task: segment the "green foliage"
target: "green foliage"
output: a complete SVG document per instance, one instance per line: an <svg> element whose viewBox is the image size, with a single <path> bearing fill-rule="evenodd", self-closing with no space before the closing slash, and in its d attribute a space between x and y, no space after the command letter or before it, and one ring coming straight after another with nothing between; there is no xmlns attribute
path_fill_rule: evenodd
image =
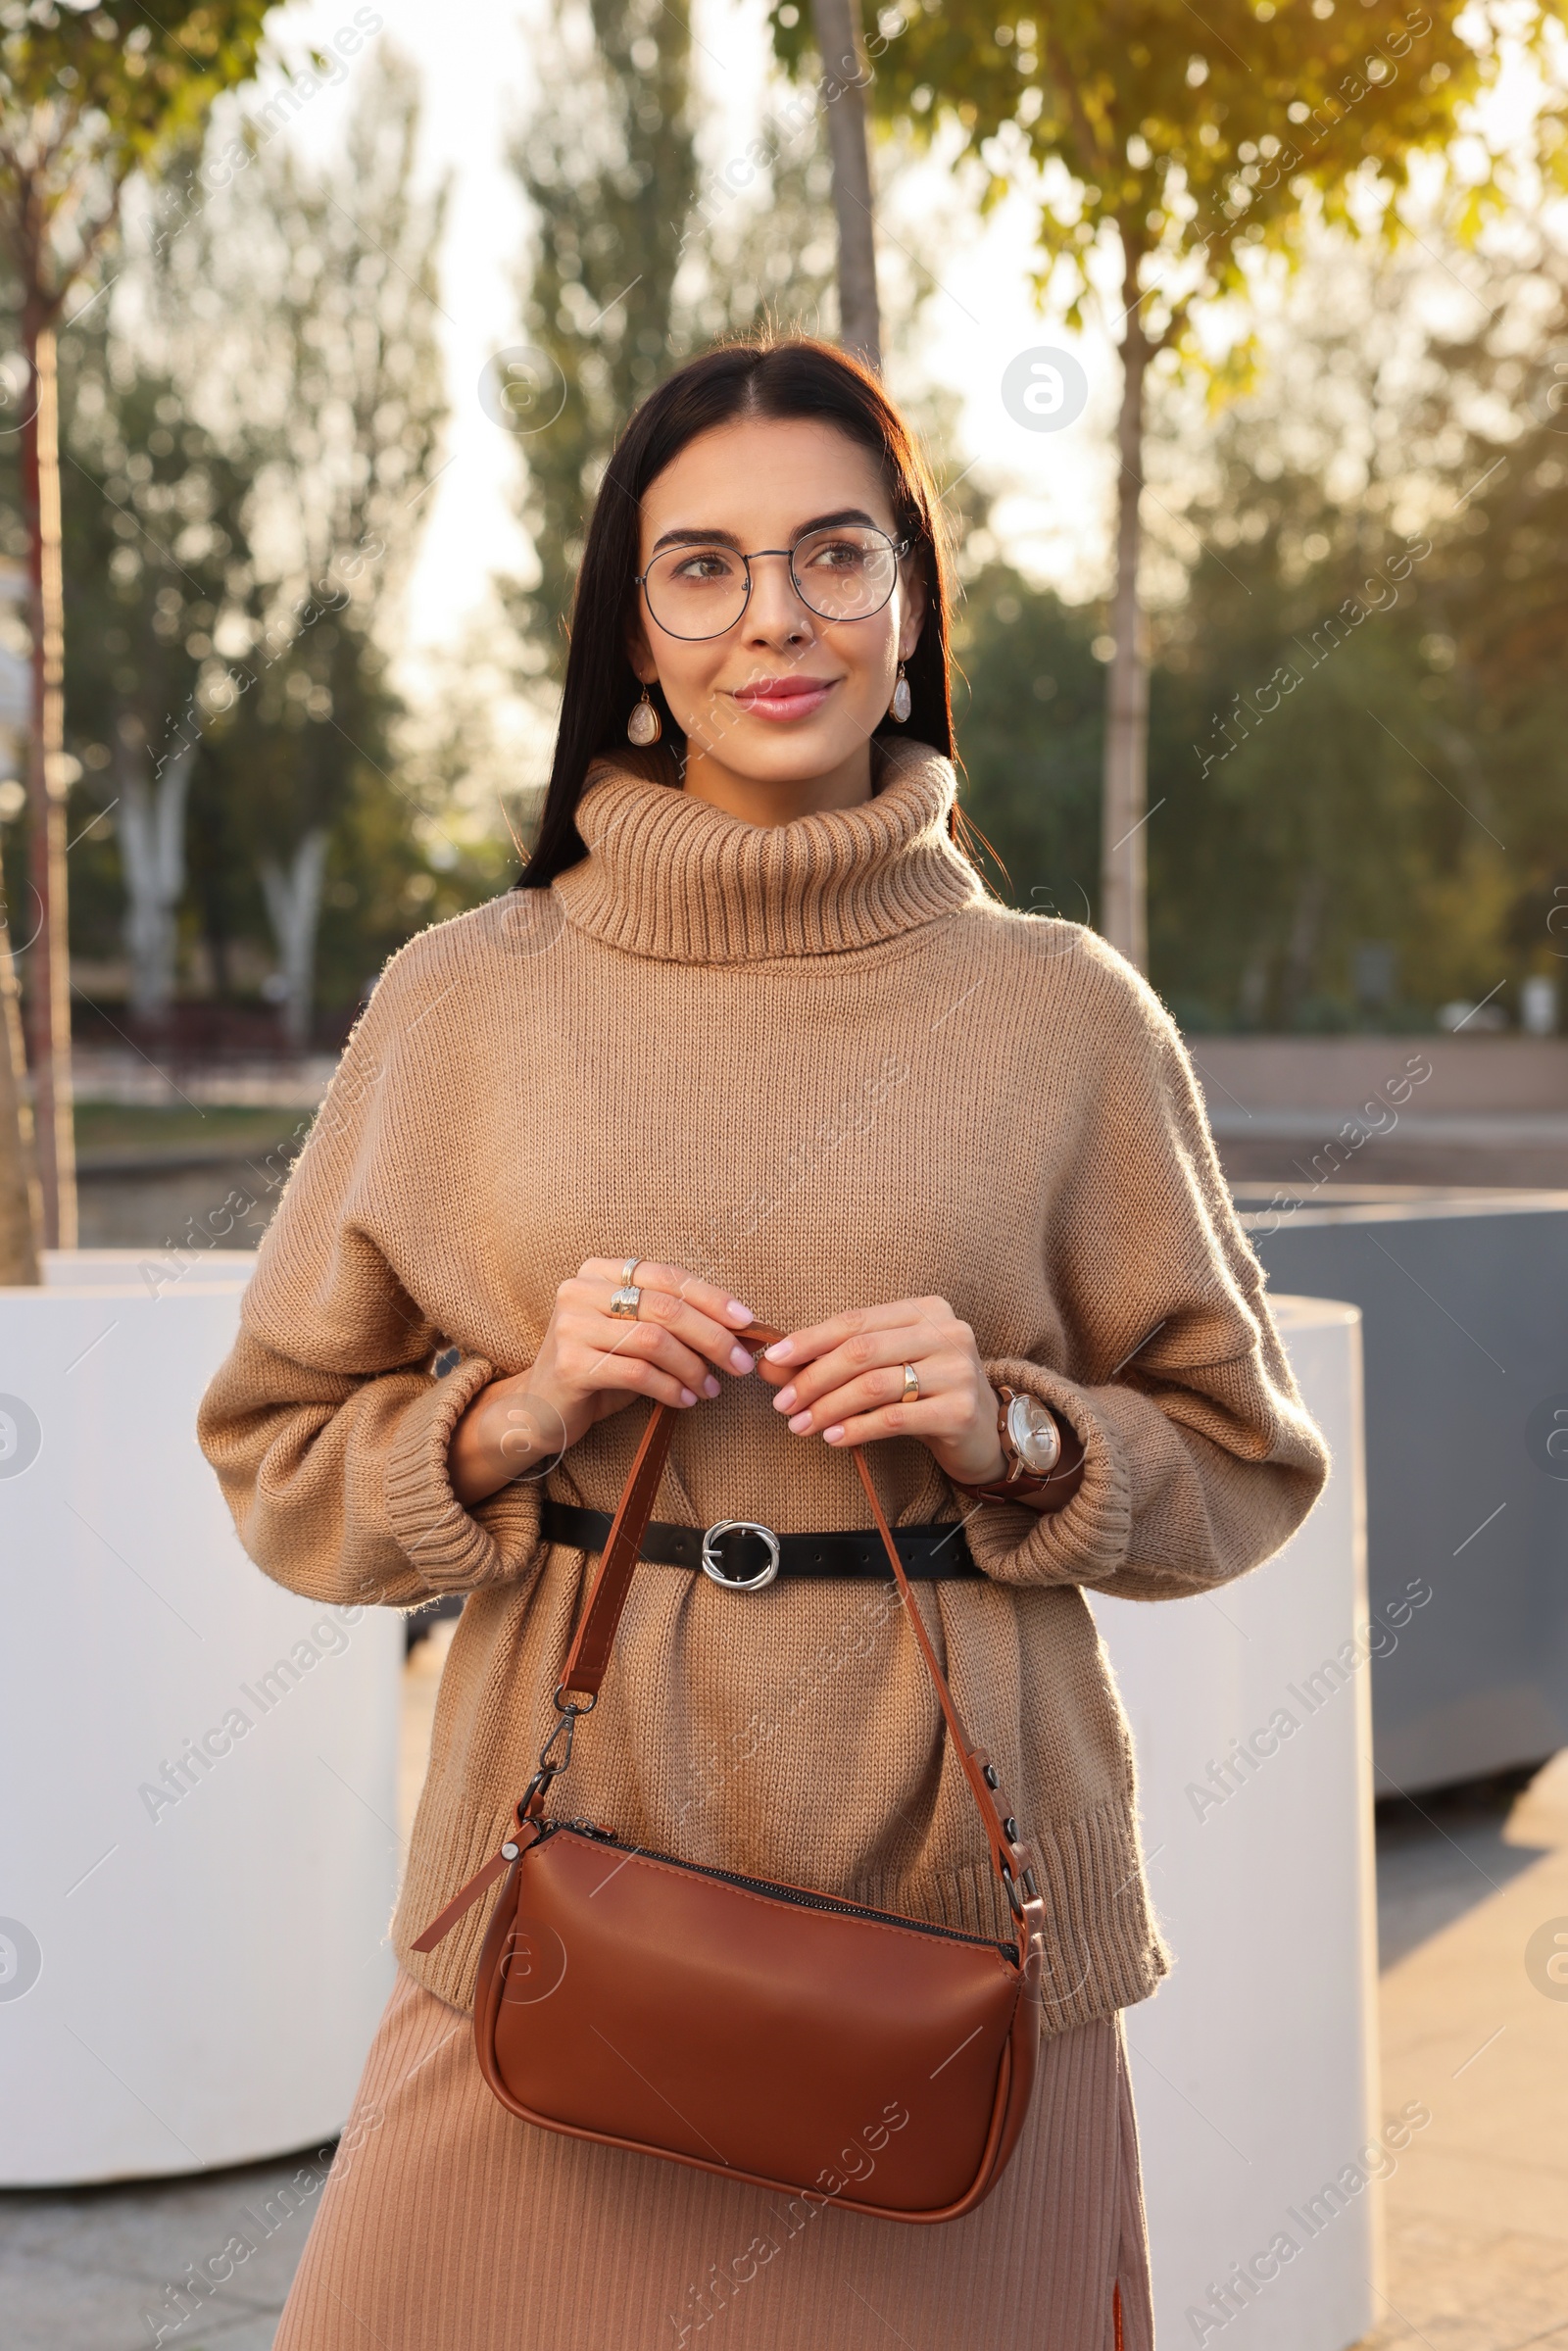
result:
<svg viewBox="0 0 1568 2351"><path fill-rule="evenodd" d="M204 661L212 655L212 631L231 606L233 565L242 559L252 471L246 453L227 450L193 416L168 374L129 367L110 343L106 306L99 303L62 346L62 403L67 420L62 482L64 556L71 623L67 641L68 743L83 773L74 797L73 936L78 950L110 956L117 952L122 890L114 819L101 811L123 796L127 766L146 769L194 702ZM16 484L6 481L7 504L16 500Z"/></svg>
<svg viewBox="0 0 1568 2351"><path fill-rule="evenodd" d="M537 240L524 304L524 332L550 364L543 403L560 414L520 443L528 469L522 509L540 571L536 584L507 586L507 602L534 664L558 675L564 663L564 625L583 543L585 517L606 455L632 406L666 370L670 352L673 289L698 175L689 111L690 32L683 18L651 0L592 0L588 16L558 3L542 73L551 98L514 147L512 162L535 216Z"/></svg>
<svg viewBox="0 0 1568 2351"><path fill-rule="evenodd" d="M1223 12L1223 30L1180 0L1134 0L1110 10L1094 0L1054 0L1050 9L986 0L912 0L879 18L884 42L870 97L880 117L932 132L940 121L957 124L965 152L982 157L994 198L1023 172L1063 167L1070 187L1046 183L1038 229L1046 268L1067 264L1075 316L1087 290L1086 256L1107 227L1120 237L1128 282L1157 295L1147 323L1152 344L1181 338L1194 296L1243 289L1248 248L1296 245L1309 206L1353 228L1404 184L1413 153L1446 145L1458 111L1499 69L1503 9L1454 0L1260 0ZM1525 48L1541 48L1564 14L1563 0L1538 0L1507 24ZM799 60L800 34L789 6L772 14L782 52Z"/></svg>
<svg viewBox="0 0 1568 2351"><path fill-rule="evenodd" d="M1568 880L1568 610L1561 587L1568 567L1568 416L1563 413L1563 384L1568 372L1568 265L1555 256L1534 277L1533 293L1554 282L1555 308L1523 350L1510 334L1492 331L1469 346L1446 346L1441 354L1455 385L1487 392L1505 422L1494 435L1470 434L1454 464L1468 491L1429 616L1429 651L1440 663L1432 692L1440 759L1468 802L1484 791L1497 807L1496 830L1506 838L1511 891L1499 948L1512 977L1532 970L1563 979Z"/></svg>
<svg viewBox="0 0 1568 2351"><path fill-rule="evenodd" d="M524 473L519 509L534 549L538 579L501 582L503 599L519 640L524 675L559 677L564 666L570 603L593 497L613 441L639 400L685 355L763 325L820 333L835 268L828 167L818 152L815 108L796 101L767 115L756 139L700 174L692 126L690 34L684 20L652 0L594 0L587 11L558 0L545 70L551 100L514 145L512 160L534 218L534 237L524 294L523 332L547 361L539 404L560 411L542 429L518 435Z"/></svg>
<svg viewBox="0 0 1568 2351"><path fill-rule="evenodd" d="M1195 571L1186 603L1164 618L1152 687L1149 846L1152 979L1188 1029L1328 1029L1426 1026L1444 1002L1492 998L1512 1010L1525 976L1560 972L1568 935L1568 626L1559 592L1568 551L1568 458L1550 399L1561 343L1548 335L1519 389L1537 420L1505 447L1466 442L1452 450L1454 483L1492 482L1425 533L1396 529L1377 489L1337 506L1317 472L1280 465L1270 418L1233 414L1207 499L1189 512L1220 553ZM976 580L959 626L968 690L959 703L966 808L1011 869L1003 896L1084 919L1093 888L1101 724L1091 653L1093 610L1064 608L1000 565ZM1059 685L1041 710L1029 708L1036 665Z"/></svg>
<svg viewBox="0 0 1568 2351"><path fill-rule="evenodd" d="M969 582L955 625L955 718L963 772L962 808L996 855L987 874L1000 896L1024 909L1091 920L1098 896L1100 776L1102 737L1103 673L1091 649L1096 620L1088 608L1068 608L1049 593L1032 590L1008 565L996 563Z"/></svg>
<svg viewBox="0 0 1568 2351"><path fill-rule="evenodd" d="M318 986L328 1004L351 1005L389 953L423 922L467 904L492 879L429 828L425 795L405 777L396 746L402 708L389 682L379 627L412 561L446 408L433 325L443 200L412 193L418 92L412 70L392 58L366 69L368 77L336 166L318 175L271 145L149 264L130 256L139 295L136 334L121 333L104 302L63 342L66 565L74 621L67 644L68 741L83 771L74 808L76 953L114 957L124 893L113 803L132 762L151 777L195 745L181 928L187 967L198 949L219 994L244 993L271 956L259 872L268 857L285 864L308 832L329 833Z"/></svg>
<svg viewBox="0 0 1568 2351"><path fill-rule="evenodd" d="M1301 568L1289 556L1304 537L1327 544L1336 520L1316 480L1287 475L1252 485L1249 505L1267 509L1269 529L1227 548L1223 567L1205 564L1157 678L1151 750L1151 970L1190 1027L1317 1028L1388 1023L1402 1001L1426 1019L1438 1003L1473 989L1495 925L1502 857L1480 809L1473 817L1433 774L1432 707L1423 696L1423 600L1438 553L1428 538L1391 533L1370 517Z"/></svg>
<svg viewBox="0 0 1568 2351"><path fill-rule="evenodd" d="M215 960L235 913L255 930L256 873L267 857L286 862L309 832L330 833L321 987L329 1001L349 1001L415 922L405 889L427 867L413 827L419 807L400 782L392 743L400 709L377 629L412 562L446 409L434 324L444 190L425 200L413 193L419 94L413 67L385 54L371 67L339 161L319 173L297 164L285 147L269 148L172 254L172 291L193 323L183 375L220 410L255 470L247 545L228 640L203 671L202 745L192 806L193 878Z"/></svg>
<svg viewBox="0 0 1568 2351"><path fill-rule="evenodd" d="M7 0L0 10L0 227L26 293L52 310L116 220L121 188L134 171L155 172L174 149L197 134L216 97L253 76L271 0L203 0L155 19L134 0L104 0L88 9Z"/></svg>

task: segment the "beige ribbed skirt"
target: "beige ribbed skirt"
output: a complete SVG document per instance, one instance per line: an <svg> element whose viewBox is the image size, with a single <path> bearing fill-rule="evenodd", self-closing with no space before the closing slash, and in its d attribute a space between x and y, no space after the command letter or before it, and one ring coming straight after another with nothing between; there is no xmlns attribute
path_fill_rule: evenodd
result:
<svg viewBox="0 0 1568 2351"><path fill-rule="evenodd" d="M1115 2351L1114 2293L1119 2286L1124 2351L1153 2351L1137 2135L1118 2017L1047 2038L1030 2122L1001 2184L972 2215L948 2225L910 2226L807 2204L693 2170L542 2131L507 2115L482 2082L473 2051L471 2022L401 1974L380 2026L274 2344L274 2351L859 2351L902 2343L922 2351Z"/></svg>

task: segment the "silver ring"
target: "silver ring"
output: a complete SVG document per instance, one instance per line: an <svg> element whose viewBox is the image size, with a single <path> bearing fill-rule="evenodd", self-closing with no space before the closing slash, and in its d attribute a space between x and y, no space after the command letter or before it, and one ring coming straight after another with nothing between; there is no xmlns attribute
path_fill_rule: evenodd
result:
<svg viewBox="0 0 1568 2351"><path fill-rule="evenodd" d="M907 1404L918 1400L921 1393L918 1375L914 1365L906 1362L903 1367L904 1388L901 1402Z"/></svg>
<svg viewBox="0 0 1568 2351"><path fill-rule="evenodd" d="M702 1570L713 1582L730 1591L749 1592L760 1590L772 1582L779 1573L781 1557L779 1538L773 1530L757 1522L736 1520L716 1523L708 1529L703 1538L701 1556ZM715 1540L733 1532L751 1535L760 1539L765 1546L767 1557L761 1570L750 1579L732 1578L721 1571L713 1546Z"/></svg>
<svg viewBox="0 0 1568 2351"><path fill-rule="evenodd" d="M643 1260L636 1256L629 1256L623 1263L621 1274L621 1287L628 1288L635 1286L635 1278L637 1266Z"/></svg>
<svg viewBox="0 0 1568 2351"><path fill-rule="evenodd" d="M626 1284L612 1291L609 1310L612 1315L618 1318L637 1319L642 1292L636 1285Z"/></svg>

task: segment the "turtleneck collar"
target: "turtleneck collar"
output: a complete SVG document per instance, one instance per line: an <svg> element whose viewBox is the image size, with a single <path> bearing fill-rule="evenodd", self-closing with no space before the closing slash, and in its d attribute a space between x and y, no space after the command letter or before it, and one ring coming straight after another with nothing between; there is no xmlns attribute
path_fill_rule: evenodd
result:
<svg viewBox="0 0 1568 2351"><path fill-rule="evenodd" d="M949 760L912 742L885 750L881 787L871 801L854 808L806 816L777 827L757 827L612 760L596 764L577 810L577 826L590 854L557 880L555 888L571 924L623 951L662 959L710 963L813 955L870 947L936 920L983 895L976 873L952 843L947 829L956 782Z"/></svg>

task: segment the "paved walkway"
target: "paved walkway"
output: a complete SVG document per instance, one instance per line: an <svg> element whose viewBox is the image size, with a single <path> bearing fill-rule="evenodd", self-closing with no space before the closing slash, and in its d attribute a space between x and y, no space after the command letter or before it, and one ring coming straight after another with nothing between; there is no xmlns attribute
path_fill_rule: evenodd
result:
<svg viewBox="0 0 1568 2351"><path fill-rule="evenodd" d="M227 2283L162 2342L175 2351L269 2351L303 2246L314 2199L290 2214L283 2192L315 2148L280 2162L228 2171L212 2177L69 2192L0 2193L0 2346L5 2351L149 2351L170 2322L166 2289L240 2232L258 2248ZM446 1622L413 1651L405 1677L399 1815L407 1838L427 1758L436 1688L453 1627Z"/></svg>
<svg viewBox="0 0 1568 2351"><path fill-rule="evenodd" d="M1431 2110L1432 2122L1413 2138L1386 2191L1385 2320L1365 2351L1568 2351L1568 1755L1565 1751L1516 1801L1427 1801L1383 1824L1379 1834L1384 2110L1417 2099Z"/></svg>
<svg viewBox="0 0 1568 2351"><path fill-rule="evenodd" d="M1412 1806L1379 1826L1379 1886L1383 1943L1384 2110L1418 2100L1431 2111L1385 2188L1388 2253L1381 2288L1386 2320L1360 2351L1568 2351L1568 1751L1519 1797L1500 1792ZM276 2195L306 2157L189 2181L0 2196L0 2304L5 2351L141 2351L154 2342L167 2286L238 2229L261 2242L231 2282L163 2341L182 2351L268 2351L303 2241L307 2210L289 2219ZM403 1800L405 1826L418 1790L447 1627L415 1651L407 1679Z"/></svg>

